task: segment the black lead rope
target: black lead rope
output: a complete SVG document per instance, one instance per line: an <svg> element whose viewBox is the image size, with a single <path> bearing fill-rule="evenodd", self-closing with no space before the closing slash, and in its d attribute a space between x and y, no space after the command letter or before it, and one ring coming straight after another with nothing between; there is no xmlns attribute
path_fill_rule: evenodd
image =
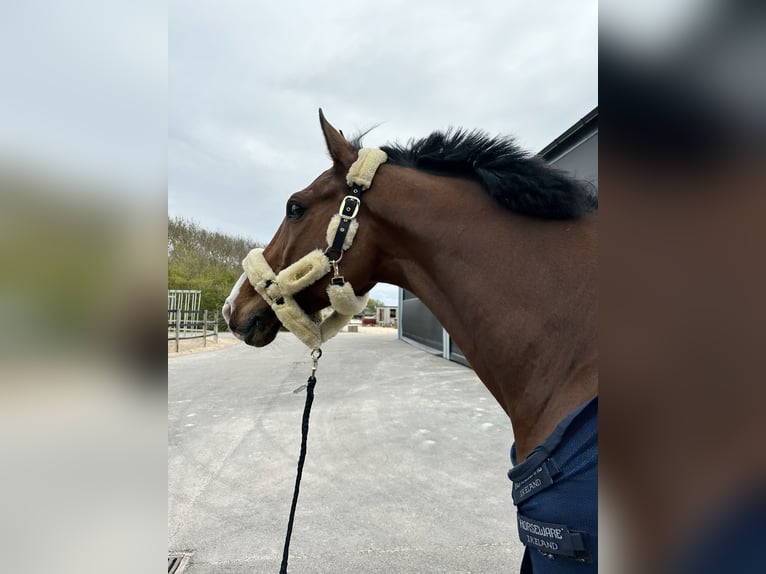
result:
<svg viewBox="0 0 766 574"><path fill-rule="evenodd" d="M316 382L315 374L317 369L318 361L322 354L321 348L312 350L311 355L313 362L312 372L307 381L307 384L298 388L294 392L298 392L306 387L306 399L302 421L302 434L300 451L297 469L297 473L287 530L283 552L280 574L287 574L290 541L292 532L299 493L302 473L306 455L310 412L314 397L314 389Z"/></svg>

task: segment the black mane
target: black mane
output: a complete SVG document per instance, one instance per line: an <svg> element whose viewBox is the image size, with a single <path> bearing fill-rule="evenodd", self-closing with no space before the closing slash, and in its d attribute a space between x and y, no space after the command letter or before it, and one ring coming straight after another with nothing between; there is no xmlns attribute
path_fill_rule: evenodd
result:
<svg viewBox="0 0 766 574"><path fill-rule="evenodd" d="M388 154L388 163L441 174L477 178L492 197L505 207L521 214L550 219L564 219L573 218L598 209L597 195L582 182L575 181L562 172L551 167L541 158L523 151L508 137L490 137L484 132L450 128L445 132L435 132L425 138L409 141L406 146L395 144L380 147ZM354 145L360 145L360 138L354 138Z"/></svg>

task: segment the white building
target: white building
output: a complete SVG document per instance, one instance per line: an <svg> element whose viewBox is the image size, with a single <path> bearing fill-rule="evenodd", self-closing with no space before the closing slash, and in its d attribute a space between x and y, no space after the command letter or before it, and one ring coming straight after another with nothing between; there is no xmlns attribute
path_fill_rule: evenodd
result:
<svg viewBox="0 0 766 574"><path fill-rule="evenodd" d="M381 306L376 308L376 316L377 324L381 326L393 327L397 327L398 323L398 318L397 314L398 308L397 306Z"/></svg>

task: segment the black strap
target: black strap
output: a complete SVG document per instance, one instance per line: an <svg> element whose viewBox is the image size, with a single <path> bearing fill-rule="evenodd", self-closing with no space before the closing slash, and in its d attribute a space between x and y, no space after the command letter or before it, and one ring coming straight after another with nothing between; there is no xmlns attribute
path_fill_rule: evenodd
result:
<svg viewBox="0 0 766 574"><path fill-rule="evenodd" d="M342 217L341 216L335 235L333 242L328 252L339 255L343 253L343 245L351 225L352 220Z"/></svg>
<svg viewBox="0 0 766 574"><path fill-rule="evenodd" d="M332 244L327 252L340 257L343 252L343 246L346 237L350 229L351 223L356 215L361 204L361 196L364 190L357 184L352 184L349 188L348 192L341 207L340 213L341 217Z"/></svg>
<svg viewBox="0 0 766 574"><path fill-rule="evenodd" d="M310 412L314 397L314 387L316 383L316 377L312 374L307 380L306 400L304 408L302 423L302 435L299 459L298 463L296 480L283 552L283 556L280 570L280 574L287 574L287 570L290 542L299 493L301 478L306 455Z"/></svg>

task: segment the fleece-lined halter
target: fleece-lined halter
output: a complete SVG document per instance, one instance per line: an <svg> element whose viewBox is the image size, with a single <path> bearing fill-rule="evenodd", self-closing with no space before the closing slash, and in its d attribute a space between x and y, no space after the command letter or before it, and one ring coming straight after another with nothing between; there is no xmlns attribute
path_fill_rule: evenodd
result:
<svg viewBox="0 0 766 574"><path fill-rule="evenodd" d="M323 252L320 248L310 252L278 273L274 272L263 255L263 249L259 248L252 250L243 261L243 267L251 284L271 307L283 325L308 347L314 349L337 334L350 320L354 314L360 313L366 306L370 293L357 296L351 284L340 275L338 265L345 251L351 247L359 225L356 219L361 203L361 194L369 188L378 167L387 161L387 154L378 148L364 148L359 151L357 160L350 166L346 179L350 193L344 197L338 213L333 215L328 225L326 236L327 247ZM295 301L294 296L328 274L332 268L333 276L327 289L332 311L325 319L321 319L321 311L313 316L308 315Z"/></svg>

